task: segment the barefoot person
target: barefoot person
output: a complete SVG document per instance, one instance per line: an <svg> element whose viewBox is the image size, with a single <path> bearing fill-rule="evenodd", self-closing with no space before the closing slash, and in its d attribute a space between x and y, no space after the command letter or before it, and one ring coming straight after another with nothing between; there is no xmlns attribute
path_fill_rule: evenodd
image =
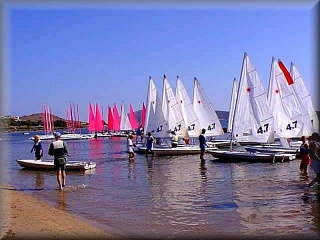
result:
<svg viewBox="0 0 320 240"><path fill-rule="evenodd" d="M54 135L55 137L55 141L50 144L48 153L50 156L54 156L54 168L56 171L57 177L57 181L60 189L62 190L66 183L66 177L65 166L68 161L68 155L69 151L67 145L64 141L61 140L61 133L57 132L56 131Z"/></svg>
<svg viewBox="0 0 320 240"><path fill-rule="evenodd" d="M43 156L43 150L42 143L40 139L40 136L39 135L35 135L34 138L34 142L33 146L30 151L32 153L34 150L35 152L35 159L40 161Z"/></svg>

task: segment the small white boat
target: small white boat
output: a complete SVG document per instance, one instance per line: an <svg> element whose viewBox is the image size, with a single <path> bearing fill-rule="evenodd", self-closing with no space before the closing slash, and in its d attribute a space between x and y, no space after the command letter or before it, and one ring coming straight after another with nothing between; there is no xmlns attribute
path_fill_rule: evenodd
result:
<svg viewBox="0 0 320 240"><path fill-rule="evenodd" d="M36 160L16 159L17 163L22 167L30 169L41 170L54 170L54 165L53 160ZM66 165L66 170L78 171L80 170L81 171L93 169L97 166L95 162L89 162L73 161L69 161Z"/></svg>
<svg viewBox="0 0 320 240"><path fill-rule="evenodd" d="M66 134L62 134L61 136L61 140L74 140L85 139L89 139L94 138L94 134L82 134L72 133L68 133ZM55 139L54 135L50 134L52 135L39 135L41 140L55 140ZM29 139L33 141L34 139L34 137L30 137Z"/></svg>
<svg viewBox="0 0 320 240"><path fill-rule="evenodd" d="M276 153L282 153L295 154L299 153L299 148L293 147L274 146L270 145L263 145L261 146L247 146L243 147L248 151L251 152Z"/></svg>
<svg viewBox="0 0 320 240"><path fill-rule="evenodd" d="M262 162L289 161L296 159L296 158L295 154L280 153L274 154L269 153L249 152L243 151L217 150L208 150L207 153L209 153L215 158L222 161L225 162Z"/></svg>
<svg viewBox="0 0 320 240"><path fill-rule="evenodd" d="M178 147L174 148L171 147L166 145L161 146L153 147L152 151L153 151L155 155L162 156L172 156L185 155L200 154L200 147L195 145L188 145L182 146L178 145ZM142 147L138 147L138 152L141 153L146 153L146 147L144 146ZM218 148L216 147L207 147L206 150L215 150Z"/></svg>

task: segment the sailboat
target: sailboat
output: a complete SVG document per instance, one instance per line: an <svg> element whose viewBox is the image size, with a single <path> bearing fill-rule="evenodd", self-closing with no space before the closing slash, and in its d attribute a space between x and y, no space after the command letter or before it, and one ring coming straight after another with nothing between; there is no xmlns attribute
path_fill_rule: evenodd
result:
<svg viewBox="0 0 320 240"><path fill-rule="evenodd" d="M139 125L135 116L134 110L133 109L132 104L130 104L129 109L129 118L130 124L132 129L135 130L139 127Z"/></svg>
<svg viewBox="0 0 320 240"><path fill-rule="evenodd" d="M206 137L211 137L211 141L207 141L207 145L211 147L221 147L229 145L229 141L222 139L215 139L216 136L222 136L224 133L221 123L213 106L209 98L204 89L201 85L199 80L195 76L194 80L193 95L193 107L196 114L200 122L200 129L206 129Z"/></svg>
<svg viewBox="0 0 320 240"><path fill-rule="evenodd" d="M146 130L152 132L154 137L163 139L163 143L154 146L153 151L155 155L166 156L188 155L193 154L200 154L200 147L197 145L183 145L179 144L177 148L172 148L170 143L166 142L170 137L171 131L174 131L179 137L183 138L187 136L187 132L186 125L183 118L178 102L174 93L167 79L166 75L164 75L163 82L163 87L162 100L160 100L157 91L153 82L151 78L149 78L149 84L147 100L147 117L146 121L147 123ZM140 153L144 153L147 147L140 147L138 149ZM154 103L156 105L153 113L153 107ZM212 149L216 149L214 146Z"/></svg>
<svg viewBox="0 0 320 240"><path fill-rule="evenodd" d="M267 99L267 95L261 82L257 72L247 53L244 54L240 78L237 97L234 111L234 115L232 124L231 141L234 139L245 139L249 141L264 143L270 143L274 141L274 119ZM230 144L230 150L207 150L216 159L224 161L233 161L238 162L242 161L265 162L292 160L295 156L291 154L276 154L251 152L232 149L232 145Z"/></svg>
<svg viewBox="0 0 320 240"><path fill-rule="evenodd" d="M249 151L278 152L297 153L299 149L299 146L290 146L287 139L295 138L299 138L303 135L310 136L313 128L308 114L303 107L302 103L291 86L293 84L293 80L290 75L290 74L282 62L272 58L270 77L269 81L268 98L269 104L274 117L274 123L275 137L280 139L281 143L280 145L249 146L245 148Z"/></svg>
<svg viewBox="0 0 320 240"><path fill-rule="evenodd" d="M104 126L103 116L97 103L96 102L95 111L95 137L109 137L112 135L105 131Z"/></svg>
<svg viewBox="0 0 320 240"><path fill-rule="evenodd" d="M301 75L295 65L291 61L290 71L293 82L292 86L296 94L300 99L302 102L303 106L307 111L309 115L310 119L311 122L314 129L312 130L315 132L319 132L319 119L313 105L312 99Z"/></svg>
<svg viewBox="0 0 320 240"><path fill-rule="evenodd" d="M48 107L44 105L42 105L42 119L44 131L44 133L43 135L39 135L41 140L51 140L55 139L54 135L54 123L53 116L51 112L51 108ZM34 141L34 136L29 138L30 140Z"/></svg>
<svg viewBox="0 0 320 240"><path fill-rule="evenodd" d="M67 109L67 127L68 131L64 132L61 136L61 139L64 140L70 140L85 139L90 138L92 137L86 134L81 134L80 121L79 117L79 113L78 104L75 108L74 102L72 105L71 102L69 106Z"/></svg>
<svg viewBox="0 0 320 240"><path fill-rule="evenodd" d="M187 131L187 137L192 138L198 138L201 133L201 127L199 119L194 109L186 88L184 86L179 76L177 76L176 85L176 98L182 114L183 118L184 119Z"/></svg>

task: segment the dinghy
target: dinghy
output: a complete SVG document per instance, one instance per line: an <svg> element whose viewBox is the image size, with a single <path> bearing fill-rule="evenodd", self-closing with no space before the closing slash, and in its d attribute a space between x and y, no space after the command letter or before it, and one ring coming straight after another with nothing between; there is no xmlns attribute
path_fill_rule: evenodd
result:
<svg viewBox="0 0 320 240"><path fill-rule="evenodd" d="M274 141L274 122L271 110L267 100L267 95L261 82L257 72L246 52L243 59L241 74L235 103L231 129L230 150L208 150L207 152L211 154L215 158L225 161L252 161L257 162L274 161L285 155L265 154L258 152L253 153L246 151L234 151L232 148L232 141L234 140L238 141L244 138L249 141L257 142L262 144L265 143L270 143ZM283 160L291 160L292 156L287 158L283 157Z"/></svg>
<svg viewBox="0 0 320 240"><path fill-rule="evenodd" d="M41 170L54 170L54 165L53 160L36 160L16 159L17 163L22 167L30 169ZM89 162L73 161L69 161L66 165L66 170L77 171L81 171L93 169L97 166L95 162Z"/></svg>

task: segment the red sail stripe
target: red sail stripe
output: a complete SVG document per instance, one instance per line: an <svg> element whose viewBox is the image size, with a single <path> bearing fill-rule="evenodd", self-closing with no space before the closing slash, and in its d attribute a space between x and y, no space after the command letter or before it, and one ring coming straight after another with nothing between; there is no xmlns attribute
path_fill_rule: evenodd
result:
<svg viewBox="0 0 320 240"><path fill-rule="evenodd" d="M278 62L279 66L284 74L285 77L289 85L293 84L294 82L289 72L286 68L284 64L279 60Z"/></svg>

